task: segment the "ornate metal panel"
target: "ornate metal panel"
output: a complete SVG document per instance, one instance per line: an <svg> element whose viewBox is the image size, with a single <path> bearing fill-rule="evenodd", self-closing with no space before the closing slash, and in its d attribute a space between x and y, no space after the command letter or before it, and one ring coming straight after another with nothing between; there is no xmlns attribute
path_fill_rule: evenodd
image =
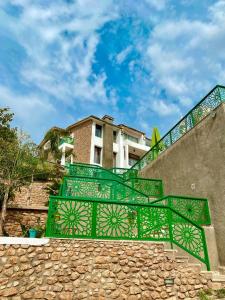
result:
<svg viewBox="0 0 225 300"><path fill-rule="evenodd" d="M167 209L165 209L154 207L143 207L139 209L140 229L140 233L139 235L141 239L160 240L168 240L170 239L169 232L169 226L168 213Z"/></svg>
<svg viewBox="0 0 225 300"><path fill-rule="evenodd" d="M156 201L152 201L151 204L156 204L168 206L185 217L197 224L202 225L210 225L211 221L209 211L208 203L207 199L181 196L167 196L163 198ZM172 220L175 224L178 221L175 219ZM178 219L180 220L179 216Z"/></svg>
<svg viewBox="0 0 225 300"><path fill-rule="evenodd" d="M173 241L176 244L201 261L205 263L209 268L209 263L207 250L205 238L204 231L201 227L196 226L194 223L188 222L184 222L184 218L180 216L180 220L179 221L179 216L174 212L171 213L172 220L175 219L177 223L171 223L171 233Z"/></svg>
<svg viewBox="0 0 225 300"><path fill-rule="evenodd" d="M63 184L61 191L61 195L67 197L72 197L77 199L82 198L80 199L85 199L106 200L110 201L112 200L117 201L128 202L132 202L149 203L148 196L136 190L130 186L117 181L105 179L100 179L81 177L64 177Z"/></svg>
<svg viewBox="0 0 225 300"><path fill-rule="evenodd" d="M96 220L96 236L100 238L105 238L128 239L133 239L138 237L137 215L137 211L126 205L110 204L105 204L99 203L97 207Z"/></svg>
<svg viewBox="0 0 225 300"><path fill-rule="evenodd" d="M70 176L74 176L87 177L94 178L107 179L121 181L122 183L123 179L123 178L103 168L97 166L84 164L70 164L68 170Z"/></svg>
<svg viewBox="0 0 225 300"><path fill-rule="evenodd" d="M169 207L155 205L150 206L146 204L130 204L107 202L102 201L66 199L62 197L51 196L48 216L46 236L51 237L81 237L92 238L150 240L158 240L169 241L174 243L198 259L206 264L209 270L209 263L205 238L204 231L201 227L197 225Z"/></svg>
<svg viewBox="0 0 225 300"><path fill-rule="evenodd" d="M143 193L149 197L153 199L157 199L163 197L163 187L162 180L158 179L152 179L136 178L132 178L128 180L125 183L130 185L133 188Z"/></svg>
<svg viewBox="0 0 225 300"><path fill-rule="evenodd" d="M57 199L57 197L50 200L50 204L48 218L47 227L48 225L47 231L51 236L60 237L91 237L92 233L92 213L93 203L89 202L84 202L65 200Z"/></svg>

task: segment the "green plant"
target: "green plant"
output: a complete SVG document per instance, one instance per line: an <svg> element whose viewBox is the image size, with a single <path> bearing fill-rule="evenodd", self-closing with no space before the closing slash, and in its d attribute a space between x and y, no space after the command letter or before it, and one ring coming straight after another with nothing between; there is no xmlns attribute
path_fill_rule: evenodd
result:
<svg viewBox="0 0 225 300"><path fill-rule="evenodd" d="M19 222L22 232L23 237L29 237L29 230L32 229L36 230L37 232L37 236L35 237L39 238L43 237L45 233L45 226L42 226L41 224L40 217L38 217L37 220L37 225L35 226L31 226L25 225L20 222Z"/></svg>
<svg viewBox="0 0 225 300"><path fill-rule="evenodd" d="M210 296L213 295L213 290L209 288L210 289L206 289L204 290L205 294Z"/></svg>
<svg viewBox="0 0 225 300"><path fill-rule="evenodd" d="M219 299L224 298L225 298L225 288L221 288L223 289L220 289L216 291L216 295Z"/></svg>
<svg viewBox="0 0 225 300"><path fill-rule="evenodd" d="M207 295L204 290L200 290L197 295L198 295L199 299L202 300L210 300L210 299Z"/></svg>
<svg viewBox="0 0 225 300"><path fill-rule="evenodd" d="M29 227L21 223L19 223L21 228L23 237L28 237L29 235Z"/></svg>

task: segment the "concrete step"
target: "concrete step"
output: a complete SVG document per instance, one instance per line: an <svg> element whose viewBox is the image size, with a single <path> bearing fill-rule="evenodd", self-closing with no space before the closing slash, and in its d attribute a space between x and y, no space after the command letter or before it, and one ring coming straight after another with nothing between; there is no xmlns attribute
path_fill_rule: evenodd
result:
<svg viewBox="0 0 225 300"><path fill-rule="evenodd" d="M189 257L187 256L180 256L176 255L175 258L175 259L177 263L181 263L188 264L189 260Z"/></svg>
<svg viewBox="0 0 225 300"><path fill-rule="evenodd" d="M219 269L218 267L220 274L225 275L225 266L219 266Z"/></svg>

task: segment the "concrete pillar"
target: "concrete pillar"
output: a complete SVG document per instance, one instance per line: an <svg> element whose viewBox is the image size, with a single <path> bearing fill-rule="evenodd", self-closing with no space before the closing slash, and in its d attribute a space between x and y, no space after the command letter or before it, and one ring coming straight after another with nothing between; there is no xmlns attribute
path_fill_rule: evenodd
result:
<svg viewBox="0 0 225 300"><path fill-rule="evenodd" d="M62 165L64 166L66 161L65 151L65 147L63 147L62 150L61 164Z"/></svg>
<svg viewBox="0 0 225 300"><path fill-rule="evenodd" d="M127 145L125 145L125 157L124 166L125 168L129 168L129 146Z"/></svg>
<svg viewBox="0 0 225 300"><path fill-rule="evenodd" d="M216 241L215 232L214 226L210 225L212 226L203 226L203 228L205 232L207 246L208 250L208 254L210 263L211 270L218 270L219 264L219 259L217 247Z"/></svg>
<svg viewBox="0 0 225 300"><path fill-rule="evenodd" d="M102 164L104 168L112 168L113 166L113 127L107 123L106 122L103 126L103 153Z"/></svg>
<svg viewBox="0 0 225 300"><path fill-rule="evenodd" d="M123 164L124 160L124 156L123 141L123 137L122 132L120 129L118 132L117 139L118 147L117 162L117 167L122 168L125 166Z"/></svg>

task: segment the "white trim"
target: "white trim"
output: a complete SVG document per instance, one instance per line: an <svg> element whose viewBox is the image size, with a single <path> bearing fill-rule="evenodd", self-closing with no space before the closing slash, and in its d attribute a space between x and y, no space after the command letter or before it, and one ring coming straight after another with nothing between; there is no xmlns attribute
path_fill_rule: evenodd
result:
<svg viewBox="0 0 225 300"><path fill-rule="evenodd" d="M6 244L11 244L28 245L38 245L36 246L44 245L49 243L49 239L47 238L33 238L15 237L0 237L0 243L1 245Z"/></svg>
<svg viewBox="0 0 225 300"><path fill-rule="evenodd" d="M95 124L97 123L93 122L92 125L91 140L90 155L90 164L94 164L94 146L95 130Z"/></svg>

